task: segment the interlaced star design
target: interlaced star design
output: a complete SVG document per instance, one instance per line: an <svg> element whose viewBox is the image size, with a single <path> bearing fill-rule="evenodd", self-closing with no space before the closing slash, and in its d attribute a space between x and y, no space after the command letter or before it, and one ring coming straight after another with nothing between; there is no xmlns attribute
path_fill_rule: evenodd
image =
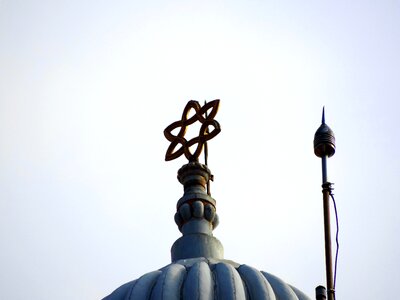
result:
<svg viewBox="0 0 400 300"><path fill-rule="evenodd" d="M164 130L164 134L167 140L171 142L171 143L166 152L165 160L169 161L177 158L183 154L185 154L186 158L191 162L197 161L205 143L216 136L221 131L219 123L214 118L217 113L220 99L217 99L206 103L202 108L198 101L190 100L184 109L181 120L175 122L170 125ZM188 141L185 138L185 134L188 126L196 122L197 120L202 124L198 136L193 138ZM197 144L196 150L192 153L189 148L196 144ZM175 136L172 131L180 127L179 133ZM194 110L195 114L189 118L188 117L192 109ZM210 132L209 127L214 127ZM182 145L177 149L176 149L178 145Z"/></svg>

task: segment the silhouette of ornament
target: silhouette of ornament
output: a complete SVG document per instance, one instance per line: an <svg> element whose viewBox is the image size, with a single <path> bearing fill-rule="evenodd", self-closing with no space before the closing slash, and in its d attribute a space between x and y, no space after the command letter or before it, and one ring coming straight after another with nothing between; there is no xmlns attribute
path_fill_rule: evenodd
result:
<svg viewBox="0 0 400 300"><path fill-rule="evenodd" d="M219 123L214 118L217 113L220 99L217 99L206 103L202 108L198 101L190 100L184 109L181 120L175 122L170 125L164 130L164 134L167 140L171 142L171 143L166 152L165 160L168 161L175 159L184 154L189 161L193 162L197 161L205 143L216 136L221 131ZM198 136L193 138L188 141L185 138L185 134L188 126L196 122L197 120L202 124ZM196 150L192 153L189 148L197 144ZM171 132L180 127L179 133L175 135ZM192 110L194 110L194 115L189 118L188 117ZM210 127L214 128L210 131ZM176 149L179 145L181 146L177 149Z"/></svg>

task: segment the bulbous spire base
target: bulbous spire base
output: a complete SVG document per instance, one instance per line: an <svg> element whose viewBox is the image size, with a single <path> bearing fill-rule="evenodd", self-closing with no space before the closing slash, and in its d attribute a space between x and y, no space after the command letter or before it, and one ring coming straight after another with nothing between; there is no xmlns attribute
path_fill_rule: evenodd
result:
<svg viewBox="0 0 400 300"><path fill-rule="evenodd" d="M171 255L172 261L183 259L199 257L223 259L223 247L220 241L212 236L212 231L218 224L219 217L216 213L216 202L206 191L206 187L207 183L212 177L211 171L204 165L197 162L189 162L178 171L178 180L184 187L184 194L177 203L177 211L175 215L175 221L183 235L173 245L171 249Z"/></svg>

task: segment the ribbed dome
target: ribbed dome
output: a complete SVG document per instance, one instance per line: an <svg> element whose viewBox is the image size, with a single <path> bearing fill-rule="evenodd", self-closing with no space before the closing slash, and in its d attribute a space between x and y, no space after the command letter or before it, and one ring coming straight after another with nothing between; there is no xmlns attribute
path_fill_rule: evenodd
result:
<svg viewBox="0 0 400 300"><path fill-rule="evenodd" d="M218 224L218 216L215 209L216 201L204 191L206 183L212 175L209 169L204 165L193 162L183 166L178 172L178 179L184 186L184 195L178 200L175 221L183 235L174 243L171 249L171 257L172 263L156 271L145 274L138 279L125 284L103 299L108 300L147 300L158 299L167 300L182 299L186 300L219 299L224 300L235 299L239 300L252 299L305 300L309 298L303 293L274 276L268 273L257 270L244 264L239 264L229 260L225 260L223 254L223 247L219 240L213 236L212 231Z"/></svg>
<svg viewBox="0 0 400 300"><path fill-rule="evenodd" d="M296 300L309 300L310 298L300 291L284 282L277 277L266 272L260 271L246 265L241 265L229 260L218 260L202 258L193 258L180 260L170 264L159 270L145 274L138 279L125 284L116 290L103 300L129 300L144 299L155 300L161 299L172 300L176 299L205 300L221 299L226 300L234 299L241 300L247 299Z"/></svg>
<svg viewBox="0 0 400 300"><path fill-rule="evenodd" d="M167 152L166 160L173 159L184 153L190 161L178 170L178 180L183 185L184 193L177 203L174 219L182 236L175 241L171 248L171 259L172 263L159 270L145 274L138 279L125 284L103 299L108 300L173 300L177 299L190 300L228 300L232 299L243 300L250 299L275 300L303 300L310 299L303 293L274 276L268 273L259 271L249 266L224 259L224 251L222 243L213 235L213 230L218 226L219 218L216 209L216 201L211 195L209 188L209 182L214 178L207 166L200 163L196 160L199 154L191 155L189 149L173 152L177 145L188 143L185 147L189 147L193 141L200 144L206 140L205 136L193 139L188 142L183 138L185 131L185 126L192 124L195 117L202 121L202 131L209 139L212 134L206 135L208 124L220 129L218 123L211 123L211 119L207 119L207 109L212 106L211 118L215 116L219 100L214 100L200 109L200 105L190 101L184 111L182 121L175 122L167 127L165 135L172 142ZM196 108L196 114L187 120L190 108ZM172 132L177 126L182 126L178 136L174 136Z"/></svg>

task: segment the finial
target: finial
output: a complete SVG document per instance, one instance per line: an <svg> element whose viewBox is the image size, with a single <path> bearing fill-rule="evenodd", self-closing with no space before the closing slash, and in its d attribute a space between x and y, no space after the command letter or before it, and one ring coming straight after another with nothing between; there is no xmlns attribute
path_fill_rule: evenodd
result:
<svg viewBox="0 0 400 300"><path fill-rule="evenodd" d="M193 100L189 101L184 109L181 120L175 122L168 126L164 131L164 135L171 143L168 148L165 157L166 161L172 160L184 154L189 161L178 170L178 180L183 185L184 191L183 195L177 203L174 219L182 235L173 245L171 249L171 257L172 261L197 257L201 257L219 259L223 259L223 247L219 240L214 237L212 233L214 229L218 226L219 218L216 212L216 202L211 196L209 192L209 182L213 177L207 165L207 141L216 136L221 130L218 122L214 118L217 113L219 104L219 100L217 99L204 104L202 108L198 102ZM186 141L185 134L188 126L196 122L197 120L202 124L198 136ZM203 146L205 149L205 165L198 162ZM197 144L197 147L193 153L189 148ZM179 128L179 132L176 135L171 132ZM189 117L193 109L194 113Z"/></svg>
<svg viewBox="0 0 400 300"><path fill-rule="evenodd" d="M214 118L217 113L220 99L217 99L206 103L202 108L198 101L190 100L184 109L181 120L171 123L164 131L164 135L171 143L166 152L165 160L167 161L175 159L184 154L189 161L190 162L197 162L205 143L216 136L221 131L219 123ZM202 124L198 136L188 140L185 139L185 134L188 126L196 122L198 121ZM192 154L190 147L194 146L197 143L197 149ZM172 131L180 127L178 134L174 135ZM192 109L195 111L194 115L189 118L188 117ZM209 126L213 126L213 130L209 131ZM180 143L181 147L175 150ZM208 110L212 110L208 115Z"/></svg>
<svg viewBox="0 0 400 300"><path fill-rule="evenodd" d="M314 138L314 152L316 156L321 157L326 156L330 157L334 155L336 146L335 145L335 137L333 132L330 128L325 122L325 110L323 107L322 118L322 123L321 125L316 132Z"/></svg>

